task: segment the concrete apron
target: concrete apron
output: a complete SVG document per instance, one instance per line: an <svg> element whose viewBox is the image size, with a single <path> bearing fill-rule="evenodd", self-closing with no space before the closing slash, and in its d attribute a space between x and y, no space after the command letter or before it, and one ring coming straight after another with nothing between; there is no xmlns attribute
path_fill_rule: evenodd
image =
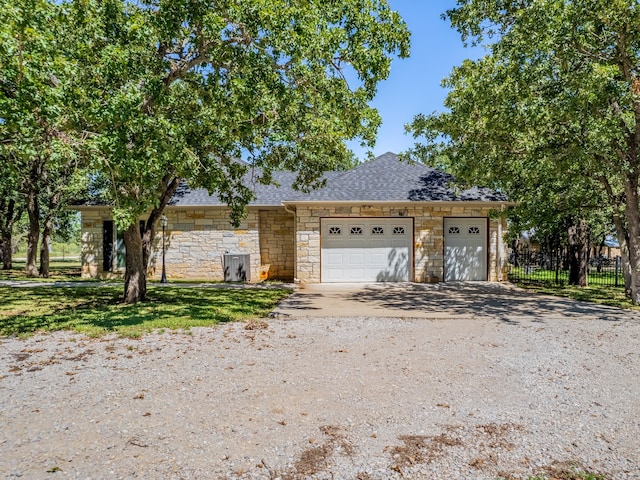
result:
<svg viewBox="0 0 640 480"><path fill-rule="evenodd" d="M640 320L640 314L631 311L563 298L536 294L516 287L507 283L477 282L453 282L434 284L398 283L352 284L308 284L301 287L275 309L271 316L282 318L331 317L374 317L444 319L495 318L506 321L516 321L520 319L549 319L558 318L597 319L618 321L628 319Z"/></svg>

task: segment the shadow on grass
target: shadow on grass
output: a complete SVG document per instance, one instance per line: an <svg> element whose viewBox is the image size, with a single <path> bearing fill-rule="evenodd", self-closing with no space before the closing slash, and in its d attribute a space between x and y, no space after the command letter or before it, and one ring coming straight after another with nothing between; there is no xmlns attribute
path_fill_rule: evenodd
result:
<svg viewBox="0 0 640 480"><path fill-rule="evenodd" d="M70 261L59 261L51 262L49 276L48 278L36 277L27 277L25 273L25 266L24 262L13 262L13 268L10 270L0 270L0 280L15 280L42 281L82 281L81 274L81 267L80 262L76 260Z"/></svg>
<svg viewBox="0 0 640 480"><path fill-rule="evenodd" d="M581 287L565 285L539 284L521 284L515 283L520 287L534 292L569 298L581 301L594 303L602 305L635 310L640 308L633 304L630 298L626 297L624 287L620 287L599 285L590 285L586 287Z"/></svg>
<svg viewBox="0 0 640 480"><path fill-rule="evenodd" d="M30 334L36 331L73 330L92 335L113 332L134 336L156 329L188 329L195 326L208 326L226 322L266 316L289 292L285 290L223 289L158 288L150 287L148 293L149 300L138 304L128 305L119 303L122 292L122 286L96 287L48 288L44 287L22 288L0 287L0 336Z"/></svg>

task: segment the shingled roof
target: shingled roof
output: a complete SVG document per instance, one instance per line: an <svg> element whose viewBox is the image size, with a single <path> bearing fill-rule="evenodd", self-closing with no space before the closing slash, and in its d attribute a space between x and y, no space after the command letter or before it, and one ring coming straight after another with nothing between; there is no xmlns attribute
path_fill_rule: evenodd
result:
<svg viewBox="0 0 640 480"><path fill-rule="evenodd" d="M455 187L455 178L451 175L422 164L401 161L396 154L388 152L371 161L366 162L334 179L324 189L313 191L301 200L308 201L381 201L396 202L419 201L507 201L506 196L486 188L473 187L462 191Z"/></svg>
<svg viewBox="0 0 640 480"><path fill-rule="evenodd" d="M403 202L414 201L418 202L439 201L507 201L507 196L489 189L477 187L461 190L455 186L454 176L422 164L402 162L395 153L388 152L347 172L330 172L326 174L327 184L324 188L305 193L292 189L297 174L290 172L274 172L273 179L279 185L264 185L257 183L252 175L247 175L245 184L251 186L256 197L249 205L253 206L278 206L285 202L289 203L304 202L337 202L366 201ZM195 189L191 190L184 186L175 195L169 205L182 207L193 206L224 206L217 196L208 194L205 189Z"/></svg>
<svg viewBox="0 0 640 480"><path fill-rule="evenodd" d="M276 184L266 185L258 183L254 175L250 173L246 174L243 180L244 185L249 187L254 191L255 198L249 205L270 206L280 206L285 198L295 199L301 193L294 190L292 186L296 178L296 173L280 171L273 173L272 178ZM219 199L217 195L210 195L207 190L202 188L194 189L189 189L185 182L178 190L169 203L169 205L181 207L194 206L225 206L225 203Z"/></svg>

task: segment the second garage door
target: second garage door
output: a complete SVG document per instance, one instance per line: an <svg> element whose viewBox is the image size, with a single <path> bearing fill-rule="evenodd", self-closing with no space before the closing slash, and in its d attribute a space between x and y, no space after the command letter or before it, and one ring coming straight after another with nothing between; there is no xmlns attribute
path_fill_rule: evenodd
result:
<svg viewBox="0 0 640 480"><path fill-rule="evenodd" d="M445 281L464 281L487 280L487 218L444 218L444 259Z"/></svg>
<svg viewBox="0 0 640 480"><path fill-rule="evenodd" d="M345 283L350 282L356 283L385 281L394 282L409 281L412 272L413 222L411 218L322 218L321 223L321 282Z"/></svg>

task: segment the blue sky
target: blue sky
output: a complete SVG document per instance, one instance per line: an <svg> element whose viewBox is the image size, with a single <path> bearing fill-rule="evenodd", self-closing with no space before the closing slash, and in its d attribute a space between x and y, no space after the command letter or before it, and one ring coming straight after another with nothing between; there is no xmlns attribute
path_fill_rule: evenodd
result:
<svg viewBox="0 0 640 480"><path fill-rule="evenodd" d="M442 79L448 76L454 66L459 65L465 58L477 58L483 54L480 49L464 48L458 32L451 28L450 23L440 17L446 10L455 7L456 0L388 0L392 9L398 11L408 25L411 35L411 55L407 60L395 59L392 63L390 78L379 85L379 91L373 103L381 115L383 122L378 132L378 139L372 152L377 156L388 151L399 153L411 147L414 143L413 137L404 134L404 125L411 122L415 114L442 111L446 92L441 86ZM359 159L364 159L366 150L355 143L349 145Z"/></svg>

